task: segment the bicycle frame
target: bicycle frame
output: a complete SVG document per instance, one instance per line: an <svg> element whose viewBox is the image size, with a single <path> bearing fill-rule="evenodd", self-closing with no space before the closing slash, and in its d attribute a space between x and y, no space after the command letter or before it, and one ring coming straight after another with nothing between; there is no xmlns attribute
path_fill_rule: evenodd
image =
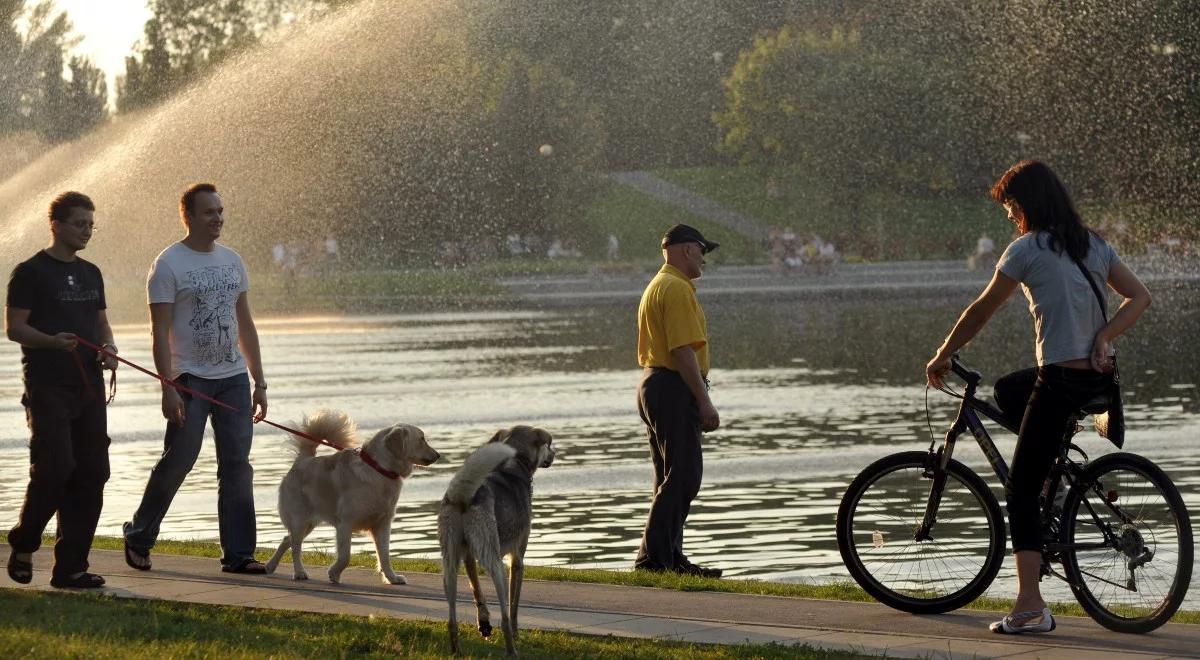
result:
<svg viewBox="0 0 1200 660"><path fill-rule="evenodd" d="M922 521L915 532L915 541L930 540L930 531L936 520L947 473L947 468L959 436L967 430L971 433L990 464L1001 484L1007 483L1009 472L1008 466L981 421L980 413L1015 434L1019 431L998 408L975 396L982 376L962 365L955 356L952 360L952 369L966 384L955 420L946 434L941 447L934 453L932 443L923 474L932 480L930 495ZM1086 498L1081 501L1106 540L1092 543L1063 543L1055 539L1047 539L1044 545L1046 560L1043 564L1044 574L1049 571L1049 558L1065 550L1083 550L1115 547L1116 540L1110 527L1101 521L1091 503ZM1081 468L1067 458L1053 467L1050 476L1052 487L1057 488L1059 480L1065 478L1071 487L1078 485ZM1129 518L1118 506L1102 497L1101 502L1122 521L1129 522ZM1049 498L1042 511L1044 529L1053 504ZM1064 448L1064 459L1068 449L1074 446L1068 443ZM1097 490L1097 485L1093 482L1090 487Z"/></svg>
<svg viewBox="0 0 1200 660"><path fill-rule="evenodd" d="M917 529L915 539L919 541L927 540L936 517L946 479L946 469L951 458L958 438L964 431L970 431L1001 483L1007 483L1009 472L1007 465L979 417L980 413L1014 433L1019 431L1011 425L999 409L975 396L982 375L964 368L954 360L952 369L967 383L955 421L944 437L942 446L934 454L931 444L930 461L924 467L925 476L932 478L931 493L921 525Z"/></svg>

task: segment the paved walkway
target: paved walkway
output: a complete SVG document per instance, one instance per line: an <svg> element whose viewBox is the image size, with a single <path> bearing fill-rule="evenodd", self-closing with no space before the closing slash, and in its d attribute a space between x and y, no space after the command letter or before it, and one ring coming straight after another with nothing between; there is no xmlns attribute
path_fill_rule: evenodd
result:
<svg viewBox="0 0 1200 660"><path fill-rule="evenodd" d="M1055 658L1072 659L1200 657L1200 625L1169 624L1148 636L1112 634L1086 618L1060 617L1058 630L1048 635L1000 639L985 627L996 615L966 610L939 616L913 616L872 604L571 583L526 581L520 613L520 627L568 631L581 634L666 639L715 644L767 643L804 644L832 650L850 650L893 657L952 658ZM289 564L270 577L221 574L216 559L154 555L155 570L144 574L126 567L119 552L92 551L93 570L107 578L106 592L116 597L165 599L173 601L367 616L373 614L405 619L443 621L447 613L439 574L408 573L408 586L382 585L371 570L348 569L340 586L323 581L324 567L308 566L311 581L291 581ZM24 589L50 590L46 550L35 555L35 580ZM465 579L460 579L460 619L467 634L473 626L474 614ZM0 586L20 587L1 577Z"/></svg>

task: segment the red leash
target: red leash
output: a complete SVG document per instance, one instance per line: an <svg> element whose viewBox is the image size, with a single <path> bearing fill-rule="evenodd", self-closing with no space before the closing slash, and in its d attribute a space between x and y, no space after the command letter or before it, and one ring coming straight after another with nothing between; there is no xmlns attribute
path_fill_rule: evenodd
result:
<svg viewBox="0 0 1200 660"><path fill-rule="evenodd" d="M131 362L104 348L77 336L77 341L85 346L114 359L158 380L162 383L170 386L181 392L188 394L232 411L238 411L233 406L217 400ZM315 443L331 447L338 451L347 449L326 439L316 437L308 433L279 424L263 418L254 422L262 422L291 434L308 440ZM355 452L368 465L383 476L393 480L400 479L400 474L382 466L359 447ZM75 359L90 395L94 396L84 370L82 360L77 353L73 352ZM109 403L115 396L116 372L114 368L110 388Z"/></svg>
<svg viewBox="0 0 1200 660"><path fill-rule="evenodd" d="M237 408L194 390L125 359L106 349L80 337L75 337L79 343L104 355L112 357L121 363L125 364L174 388L179 391L221 407L236 412ZM262 422L291 434L304 438L315 443L325 445L340 451L346 449L323 438L318 438L302 431L279 424L263 418ZM114 370L109 401L115 396L115 370ZM75 352L76 360L82 376L84 372L81 360ZM90 385L85 377L84 382L91 394ZM367 464L377 465L373 460L369 460ZM383 474L383 468L375 467ZM395 477L386 474L390 479Z"/></svg>

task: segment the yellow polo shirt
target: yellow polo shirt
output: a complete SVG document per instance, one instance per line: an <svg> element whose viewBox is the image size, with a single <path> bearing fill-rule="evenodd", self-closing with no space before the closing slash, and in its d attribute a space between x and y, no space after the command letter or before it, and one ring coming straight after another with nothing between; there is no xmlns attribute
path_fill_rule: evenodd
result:
<svg viewBox="0 0 1200 660"><path fill-rule="evenodd" d="M705 316L696 296L694 283L679 270L666 263L645 288L638 310L638 363L644 367L664 367L678 372L670 350L689 345L695 350L702 376L707 376L709 368L709 354Z"/></svg>

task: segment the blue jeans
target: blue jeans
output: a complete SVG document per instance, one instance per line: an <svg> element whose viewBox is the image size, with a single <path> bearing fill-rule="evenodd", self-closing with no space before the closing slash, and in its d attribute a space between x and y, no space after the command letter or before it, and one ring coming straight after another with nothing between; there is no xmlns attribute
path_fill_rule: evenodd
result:
<svg viewBox="0 0 1200 660"><path fill-rule="evenodd" d="M248 374L242 374L220 379L203 379L183 373L177 380L180 384L236 408L230 410L181 392L185 408L185 419L182 426L169 422L165 433L163 454L153 469L141 502L131 522L125 524L125 540L129 547L141 553L148 553L156 541L161 523L176 493L198 457L207 421L211 418L218 464L218 512L220 543L223 551L221 563L226 566L237 566L252 558L256 545L256 524L253 494L253 469L248 461L253 432L251 395Z"/></svg>

